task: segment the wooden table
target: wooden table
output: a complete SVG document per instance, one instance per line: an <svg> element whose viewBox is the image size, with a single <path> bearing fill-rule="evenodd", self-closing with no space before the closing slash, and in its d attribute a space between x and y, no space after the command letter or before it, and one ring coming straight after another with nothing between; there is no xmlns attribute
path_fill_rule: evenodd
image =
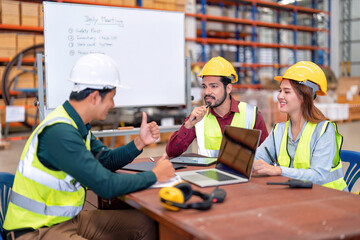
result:
<svg viewBox="0 0 360 240"><path fill-rule="evenodd" d="M316 185L311 189L291 189L287 186L265 185L269 181L282 182L288 180L282 176L275 177L254 177L247 183L228 185L219 187L226 190L227 194L224 203L214 204L210 210L202 211L190 209L173 212L165 209L160 203L158 193L160 189L149 189L119 197L123 201L146 214L159 223L159 235L160 239L182 240L187 239L350 239L360 239L360 196L331 189ZM202 188L192 185L194 189L210 194L214 187ZM193 196L188 202L200 201L199 197ZM198 167L189 167L185 170L196 169Z"/></svg>

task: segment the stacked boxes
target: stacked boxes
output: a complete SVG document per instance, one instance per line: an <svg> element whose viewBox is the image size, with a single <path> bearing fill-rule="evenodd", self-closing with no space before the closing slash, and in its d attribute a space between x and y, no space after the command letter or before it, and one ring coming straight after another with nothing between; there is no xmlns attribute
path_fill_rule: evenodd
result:
<svg viewBox="0 0 360 240"><path fill-rule="evenodd" d="M15 25L32 26L36 27L41 26L42 28L43 24L42 4L38 3L28 2L23 2L11 0L0 0L0 24L7 25Z"/></svg>
<svg viewBox="0 0 360 240"><path fill-rule="evenodd" d="M15 56L15 55L23 50L36 44L44 43L44 40L43 35L36 35L31 33L27 34L23 33L0 33L0 58L11 58Z"/></svg>
<svg viewBox="0 0 360 240"><path fill-rule="evenodd" d="M0 0L0 23L6 25L6 24L11 25L20 25L20 17L19 19L20 13L20 2L16 1L6 0Z"/></svg>
<svg viewBox="0 0 360 240"><path fill-rule="evenodd" d="M36 34L34 37L34 45L43 44L44 44L44 37L45 36Z"/></svg>
<svg viewBox="0 0 360 240"><path fill-rule="evenodd" d="M137 6L137 0L95 0L96 3L107 4L117 5L122 6Z"/></svg>
<svg viewBox="0 0 360 240"><path fill-rule="evenodd" d="M38 10L39 14L38 21L38 25L39 27L43 27L44 26L43 21L43 9L42 4L38 4Z"/></svg>
<svg viewBox="0 0 360 240"><path fill-rule="evenodd" d="M154 8L154 5L153 0L142 0L142 7L147 8Z"/></svg>
<svg viewBox="0 0 360 240"><path fill-rule="evenodd" d="M16 42L17 49L17 53L18 53L25 49L34 45L34 34L17 34L17 44Z"/></svg>
<svg viewBox="0 0 360 240"><path fill-rule="evenodd" d="M120 5L127 6L137 6L137 0L122 0L122 4Z"/></svg>
<svg viewBox="0 0 360 240"><path fill-rule="evenodd" d="M39 26L39 4L37 3L25 2L21 2L20 6L21 22L20 20L21 25L30 26Z"/></svg>
<svg viewBox="0 0 360 240"><path fill-rule="evenodd" d="M185 8L186 0L141 0L142 7L147 8L152 8L165 10L174 11L185 11ZM133 6L137 6L137 0L94 0L97 2L95 3L106 4L104 5L109 4L123 6L128 6L132 7Z"/></svg>
<svg viewBox="0 0 360 240"><path fill-rule="evenodd" d="M176 0L175 5L175 9L176 11L180 11L184 12L185 10L186 0Z"/></svg>
<svg viewBox="0 0 360 240"><path fill-rule="evenodd" d="M12 33L0 33L0 57L13 57L16 53L16 35L18 34Z"/></svg>
<svg viewBox="0 0 360 240"><path fill-rule="evenodd" d="M11 89L20 91L23 89L30 89L37 88L37 83L34 72L34 68L29 66L21 66L22 69L20 70L16 68L12 68L9 78L12 79L16 76L17 76L17 80L12 84Z"/></svg>

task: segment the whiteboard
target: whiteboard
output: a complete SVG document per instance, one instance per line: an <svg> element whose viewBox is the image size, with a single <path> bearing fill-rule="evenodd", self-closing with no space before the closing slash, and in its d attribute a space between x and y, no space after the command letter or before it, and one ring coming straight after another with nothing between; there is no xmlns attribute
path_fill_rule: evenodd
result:
<svg viewBox="0 0 360 240"><path fill-rule="evenodd" d="M46 92L46 109L53 109L60 105L69 98L73 85L68 79L72 68L78 58L90 53L104 53L114 58L118 65L120 76L121 84L126 85L129 89L118 89L114 101L116 107L149 106L162 106L181 105L185 104L185 65L184 46L185 42L184 29L184 13L134 8L129 8L50 2L43 2L44 18L45 62Z"/></svg>

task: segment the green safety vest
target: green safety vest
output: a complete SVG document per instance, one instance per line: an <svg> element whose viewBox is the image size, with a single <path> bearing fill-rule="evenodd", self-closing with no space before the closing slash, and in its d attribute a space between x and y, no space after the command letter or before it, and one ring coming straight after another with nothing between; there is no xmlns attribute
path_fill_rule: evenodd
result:
<svg viewBox="0 0 360 240"><path fill-rule="evenodd" d="M295 154L294 158L293 167L297 169L307 169L310 167L311 153L312 146L311 145L311 139L318 124L308 122L305 127L301 135ZM343 178L343 172L342 165L339 153L341 148L343 137L338 133L336 124L329 121L325 121L320 133L319 138L325 131L329 123L333 123L335 130L336 142L337 150L334 158L333 165L331 172L331 176L328 182L322 185L323 186L343 191L347 187L346 183ZM289 167L290 165L290 156L288 155L287 148L288 135L289 121L287 121L285 127L283 134L279 133L277 135L277 131L279 124L275 124L273 133L276 149L279 153L278 160L280 166Z"/></svg>
<svg viewBox="0 0 360 240"><path fill-rule="evenodd" d="M51 226L71 219L77 215L82 210L85 199L85 189L73 177L62 171L53 171L41 164L37 156L38 144L38 137L45 127L60 123L66 123L71 125L77 129L77 125L75 123L62 106L59 106L44 119L31 135L25 146L20 159L15 178L5 220L3 227L7 230L12 230L26 228L30 228L37 229L44 226ZM90 141L91 133L89 132L85 142L86 147L90 152Z"/></svg>
<svg viewBox="0 0 360 240"><path fill-rule="evenodd" d="M198 147L198 152L199 154L211 157L217 157L219 152L223 134L222 133L221 128L216 118L208 109L203 119L195 125L196 135ZM239 110L239 113L235 113L230 126L240 127L242 128L253 129L256 121L257 111L257 107L254 107L244 102L240 102L238 106Z"/></svg>

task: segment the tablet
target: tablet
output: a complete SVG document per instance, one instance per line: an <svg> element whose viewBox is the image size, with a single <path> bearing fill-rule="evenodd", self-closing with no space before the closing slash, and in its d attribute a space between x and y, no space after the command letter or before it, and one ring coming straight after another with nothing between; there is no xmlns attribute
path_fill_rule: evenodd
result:
<svg viewBox="0 0 360 240"><path fill-rule="evenodd" d="M209 166L217 162L217 158L206 157L182 156L178 156L178 157L170 159L170 160L172 163L183 164L191 166Z"/></svg>
<svg viewBox="0 0 360 240"><path fill-rule="evenodd" d="M151 171L154 167L156 164L156 162L139 162L135 163L132 163L125 166L120 169L124 170L128 170L141 172L146 171ZM173 162L173 166L175 170L184 168L184 165L180 164L174 164Z"/></svg>

